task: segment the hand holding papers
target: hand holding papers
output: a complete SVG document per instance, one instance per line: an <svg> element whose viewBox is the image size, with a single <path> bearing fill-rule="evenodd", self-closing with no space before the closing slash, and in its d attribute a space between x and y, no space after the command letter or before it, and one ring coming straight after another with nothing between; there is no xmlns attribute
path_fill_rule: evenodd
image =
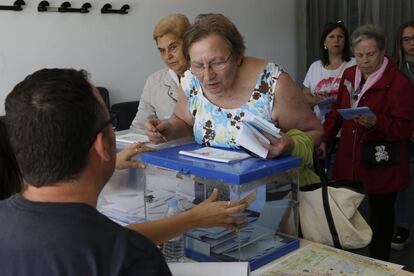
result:
<svg viewBox="0 0 414 276"><path fill-rule="evenodd" d="M368 108L370 107L356 107L354 108L350 108L338 109L336 110L340 113L343 118L347 120L356 118L358 115L375 116L375 114Z"/></svg>
<svg viewBox="0 0 414 276"><path fill-rule="evenodd" d="M247 111L245 111L245 116L242 121L241 128L236 138L236 143L243 148L257 155L262 158L267 158L268 151L259 141L259 140L266 144L270 144L270 141L264 136L262 132L266 132L276 138L280 138L280 129L275 126L274 124Z"/></svg>
<svg viewBox="0 0 414 276"><path fill-rule="evenodd" d="M206 250L200 253L210 255L210 253L224 255L233 259L239 259L239 245L240 247L240 259L246 261L250 261L268 252L284 245L275 237L275 233L290 203L290 200L279 200L266 203L258 219L254 217L248 217L249 224L240 230L238 234L229 231L224 228L199 228L189 231L188 235L197 239L197 244L205 244ZM247 201L254 195L254 191L240 201ZM199 247L194 249L199 252Z"/></svg>

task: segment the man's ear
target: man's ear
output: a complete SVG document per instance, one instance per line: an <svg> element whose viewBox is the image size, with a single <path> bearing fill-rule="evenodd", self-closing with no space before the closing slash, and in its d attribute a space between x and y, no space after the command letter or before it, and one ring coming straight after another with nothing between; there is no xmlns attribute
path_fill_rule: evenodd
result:
<svg viewBox="0 0 414 276"><path fill-rule="evenodd" d="M110 144L107 137L106 138L102 131L101 133L98 133L94 142L92 146L96 153L99 157L100 158L105 161L110 161L112 157L111 156L111 151Z"/></svg>

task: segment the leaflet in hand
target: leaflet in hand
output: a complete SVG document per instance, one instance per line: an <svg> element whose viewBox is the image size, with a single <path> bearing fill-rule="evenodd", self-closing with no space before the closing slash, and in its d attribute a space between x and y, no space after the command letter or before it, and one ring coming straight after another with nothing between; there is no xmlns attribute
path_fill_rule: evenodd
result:
<svg viewBox="0 0 414 276"><path fill-rule="evenodd" d="M189 151L183 150L179 151L179 154L208 160L227 163L233 161L245 159L250 157L249 155L245 153L227 150L210 147L204 147L196 150L193 150Z"/></svg>
<svg viewBox="0 0 414 276"><path fill-rule="evenodd" d="M116 135L116 141L119 142L130 144L135 143L145 143L149 142L149 140L147 136L142 134L132 133L125 133L127 134Z"/></svg>
<svg viewBox="0 0 414 276"><path fill-rule="evenodd" d="M334 101L335 103L335 98L333 97L327 97L318 102L316 104L321 107L322 106L330 106Z"/></svg>
<svg viewBox="0 0 414 276"><path fill-rule="evenodd" d="M356 108L351 108L337 109L337 110L345 120L356 118L359 115L375 116L375 114L368 108L370 107L354 107Z"/></svg>
<svg viewBox="0 0 414 276"><path fill-rule="evenodd" d="M273 123L254 115L250 112L246 112L246 116L242 120L240 129L235 140L238 145L245 149L262 158L267 158L268 151L259 141L259 140L266 144L270 144L269 139L262 133L265 132L271 135L276 138L280 138L280 129L276 127Z"/></svg>
<svg viewBox="0 0 414 276"><path fill-rule="evenodd" d="M333 97L327 97L320 101L316 103L316 104L319 109L321 116L321 118L324 118L327 112L328 113L330 110L331 106L334 101L335 103L335 98Z"/></svg>

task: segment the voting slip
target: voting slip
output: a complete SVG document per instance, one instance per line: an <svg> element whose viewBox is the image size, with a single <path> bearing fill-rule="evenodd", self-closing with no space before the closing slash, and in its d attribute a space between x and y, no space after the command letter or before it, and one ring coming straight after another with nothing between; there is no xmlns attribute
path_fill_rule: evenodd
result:
<svg viewBox="0 0 414 276"><path fill-rule="evenodd" d="M375 116L375 114L368 108L370 107L354 107L356 108L351 108L337 109L337 110L341 115L343 118L347 120L356 118L359 115Z"/></svg>
<svg viewBox="0 0 414 276"><path fill-rule="evenodd" d="M194 150L183 150L179 151L179 154L197 158L214 161L228 163L228 162L240 160L245 159L251 157L248 154L240 152L221 149L210 147L204 147Z"/></svg>

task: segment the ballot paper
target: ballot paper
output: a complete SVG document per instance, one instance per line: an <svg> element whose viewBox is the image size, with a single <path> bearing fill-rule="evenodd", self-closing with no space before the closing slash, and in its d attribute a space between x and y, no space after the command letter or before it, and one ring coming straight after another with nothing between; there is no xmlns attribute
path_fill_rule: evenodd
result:
<svg viewBox="0 0 414 276"><path fill-rule="evenodd" d="M221 149L210 147L203 147L198 149L189 151L185 150L183 150L179 151L179 154L213 161L228 163L229 162L245 159L251 157L248 154L240 152Z"/></svg>
<svg viewBox="0 0 414 276"><path fill-rule="evenodd" d="M116 135L116 141L119 142L130 144L135 143L148 143L149 141L148 137L146 135L134 133L130 132L130 133Z"/></svg>
<svg viewBox="0 0 414 276"><path fill-rule="evenodd" d="M245 150L255 156L262 158L267 158L268 150L261 143L270 144L270 140L261 132L265 132L276 138L280 138L280 129L275 126L274 123L270 122L252 114L246 110L245 118L244 116L240 125L240 129L237 135L235 140L238 145Z"/></svg>

